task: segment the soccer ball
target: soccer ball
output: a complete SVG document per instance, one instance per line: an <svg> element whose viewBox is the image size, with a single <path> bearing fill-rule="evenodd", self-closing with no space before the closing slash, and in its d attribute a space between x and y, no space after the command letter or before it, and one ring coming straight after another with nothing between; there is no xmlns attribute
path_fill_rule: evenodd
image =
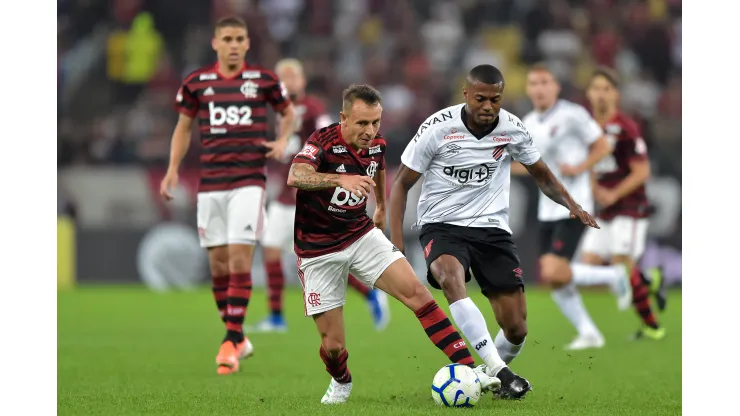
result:
<svg viewBox="0 0 740 416"><path fill-rule="evenodd" d="M434 377L431 389L432 398L438 405L446 407L472 407L479 401L481 394L481 384L477 375L471 367L459 364L449 364L439 370Z"/></svg>

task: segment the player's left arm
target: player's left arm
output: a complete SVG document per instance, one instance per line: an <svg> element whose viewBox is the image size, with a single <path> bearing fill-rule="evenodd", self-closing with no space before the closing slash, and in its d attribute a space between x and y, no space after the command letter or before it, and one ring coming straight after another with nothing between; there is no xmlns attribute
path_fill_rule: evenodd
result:
<svg viewBox="0 0 740 416"><path fill-rule="evenodd" d="M595 228L599 228L592 216L587 212L582 209L580 205L575 202L562 184L555 176L541 157L533 142L531 137L525 129L518 139L511 143L510 151L512 158L521 163L529 173L535 180L540 190L549 198L555 202L569 209L571 218L578 218L585 224Z"/></svg>
<svg viewBox="0 0 740 416"><path fill-rule="evenodd" d="M633 153L629 155L630 174L611 190L614 199L619 200L632 193L646 183L649 179L651 175L651 168L649 160L647 156L647 148L643 139L639 136L634 142L634 146L630 146Z"/></svg>
<svg viewBox="0 0 740 416"><path fill-rule="evenodd" d="M375 186L374 191L376 206L373 218L375 226L385 232L386 224L386 181L385 158L385 147L382 152L379 165L374 177Z"/></svg>
<svg viewBox="0 0 740 416"><path fill-rule="evenodd" d="M287 90L279 80L275 74L269 73L274 82L268 88L266 95L267 100L276 112L280 113L278 136L274 142L265 143L265 146L269 149L266 156L271 158L282 159L290 137L295 133L296 125L296 114L295 109L288 96Z"/></svg>

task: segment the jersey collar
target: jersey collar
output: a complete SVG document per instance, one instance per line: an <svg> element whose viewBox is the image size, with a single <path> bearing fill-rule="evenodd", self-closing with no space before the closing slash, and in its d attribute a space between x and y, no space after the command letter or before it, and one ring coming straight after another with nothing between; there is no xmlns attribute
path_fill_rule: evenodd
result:
<svg viewBox="0 0 740 416"><path fill-rule="evenodd" d="M479 136L472 132L467 123L467 120L465 108L465 104L461 109L461 119L463 124L470 134L474 136L479 141L494 131L498 125L500 121L500 113L496 118L491 128L486 132Z"/></svg>

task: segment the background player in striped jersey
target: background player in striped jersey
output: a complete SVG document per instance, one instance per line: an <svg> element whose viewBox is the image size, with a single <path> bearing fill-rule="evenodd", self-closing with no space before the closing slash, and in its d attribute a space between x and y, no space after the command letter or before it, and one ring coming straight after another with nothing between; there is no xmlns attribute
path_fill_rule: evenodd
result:
<svg viewBox="0 0 740 416"><path fill-rule="evenodd" d="M201 177L197 198L197 221L201 245L208 249L214 296L222 319L226 326L226 334L216 358L218 374L228 374L239 369L239 359L251 354L253 347L243 334L243 324L252 290L251 271L254 246L261 238L263 226L265 185L265 166L267 158L282 158L289 137L293 134L295 123L294 108L275 74L262 68L245 64L245 56L249 46L246 24L241 19L232 17L220 20L216 25L212 46L217 54L217 63L197 70L188 75L177 93L175 106L180 115L173 134L169 168L159 191L168 200L173 199L170 190L177 185L179 166L189 147L191 127L196 119L203 149L200 156ZM267 119L268 104L281 115L280 135L275 142L266 142L268 126Z"/></svg>
<svg viewBox="0 0 740 416"><path fill-rule="evenodd" d="M583 241L583 261L590 264L601 264L605 262L624 265L628 268L633 294L633 303L644 325L635 336L661 340L665 335L665 330L658 324L650 304L650 284L637 267L637 263L644 252L648 228L649 204L646 196L645 185L650 176L650 164L647 154L647 148L636 122L619 110L618 75L608 68L601 68L594 73L587 90L587 97L591 105L594 118L602 127L613 148L613 152L594 166L594 195L599 208L600 230L588 230ZM606 284L609 277L598 273L592 273L587 281L578 284Z"/></svg>
<svg viewBox="0 0 740 416"><path fill-rule="evenodd" d="M276 200L270 204L267 214L267 224L262 242L267 278L269 316L247 330L251 332L259 332L286 331L287 327L283 314L283 291L286 284L281 260L282 252L293 251L293 243L296 189L285 185L291 163L276 162L270 166L280 178L283 185ZM285 156L294 156L314 131L331 124L331 117L326 113L324 103L317 97L306 93L306 80L301 62L295 59L284 59L276 64L276 73L285 86L294 105L296 114L296 133L291 139L290 148L295 148ZM347 278L350 286L364 296L368 303L376 329L381 330L387 325L390 315L386 296L384 292L372 289L351 275Z"/></svg>
<svg viewBox="0 0 740 416"><path fill-rule="evenodd" d="M463 340L425 286L421 284L405 257L382 233L386 223L385 206L385 141L378 133L382 111L380 94L369 85L350 86L344 93L340 122L316 131L294 159L288 178L288 185L298 189L295 225L295 251L298 257L298 272L303 286L306 315L313 317L322 340L319 353L332 379L321 403L329 404L347 402L352 388L352 377L348 367L343 316L348 271L368 285L382 290L399 300L415 313L430 339L453 362L473 366L473 359ZM486 390L500 386L498 379L486 375L481 367L476 371ZM366 213L367 198L374 190L376 209L372 219Z"/></svg>
<svg viewBox="0 0 740 416"><path fill-rule="evenodd" d="M567 100L559 99L560 85L546 66L537 63L527 74L527 93L535 108L522 119L543 159L566 188L582 205L585 210L593 213L594 205L590 171L597 162L611 153L611 148L600 126L583 107ZM540 277L553 286L552 298L578 332L578 337L565 348L574 350L603 347L605 339L591 318L576 287L580 279L589 278L592 273L599 273L609 277L610 288L617 295L620 309L628 308L632 299L627 273L624 268L617 265L613 266L570 264L586 228L579 220L571 219L568 210L541 194L539 198L538 215L540 239ZM521 175L528 174L526 168L517 162L512 164L512 172Z"/></svg>

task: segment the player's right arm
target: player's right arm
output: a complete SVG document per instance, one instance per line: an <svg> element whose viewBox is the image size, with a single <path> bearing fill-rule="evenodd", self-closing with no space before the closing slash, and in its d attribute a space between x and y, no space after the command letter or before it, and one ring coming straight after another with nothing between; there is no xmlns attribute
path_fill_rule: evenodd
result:
<svg viewBox="0 0 740 416"><path fill-rule="evenodd" d="M171 139L170 159L166 175L163 179L160 188L160 194L167 200L172 200L173 198L170 191L176 187L178 182L178 173L180 165L189 148L190 143L193 120L197 113L198 107L197 98L191 92L185 83L179 90L176 97L175 108L180 114Z"/></svg>
<svg viewBox="0 0 740 416"><path fill-rule="evenodd" d="M427 169L436 152L433 132L433 128L422 129L420 125L420 130L408 144L401 157L401 165L396 174L391 188L390 203L390 219L391 241L399 250L404 251L403 230L403 224L405 213L408 193Z"/></svg>
<svg viewBox="0 0 740 416"><path fill-rule="evenodd" d="M512 161L511 164L511 174L519 176L523 175L527 175L528 173L527 169L521 163L516 161Z"/></svg>
<svg viewBox="0 0 740 416"><path fill-rule="evenodd" d="M315 142L309 140L304 146L302 150L295 156L288 175L287 186L306 191L313 191L334 188L338 186L343 188L360 198L369 196L373 191L375 184L373 180L367 176L357 175L342 175L334 173L320 173L316 170L321 163L324 153L322 146Z"/></svg>

